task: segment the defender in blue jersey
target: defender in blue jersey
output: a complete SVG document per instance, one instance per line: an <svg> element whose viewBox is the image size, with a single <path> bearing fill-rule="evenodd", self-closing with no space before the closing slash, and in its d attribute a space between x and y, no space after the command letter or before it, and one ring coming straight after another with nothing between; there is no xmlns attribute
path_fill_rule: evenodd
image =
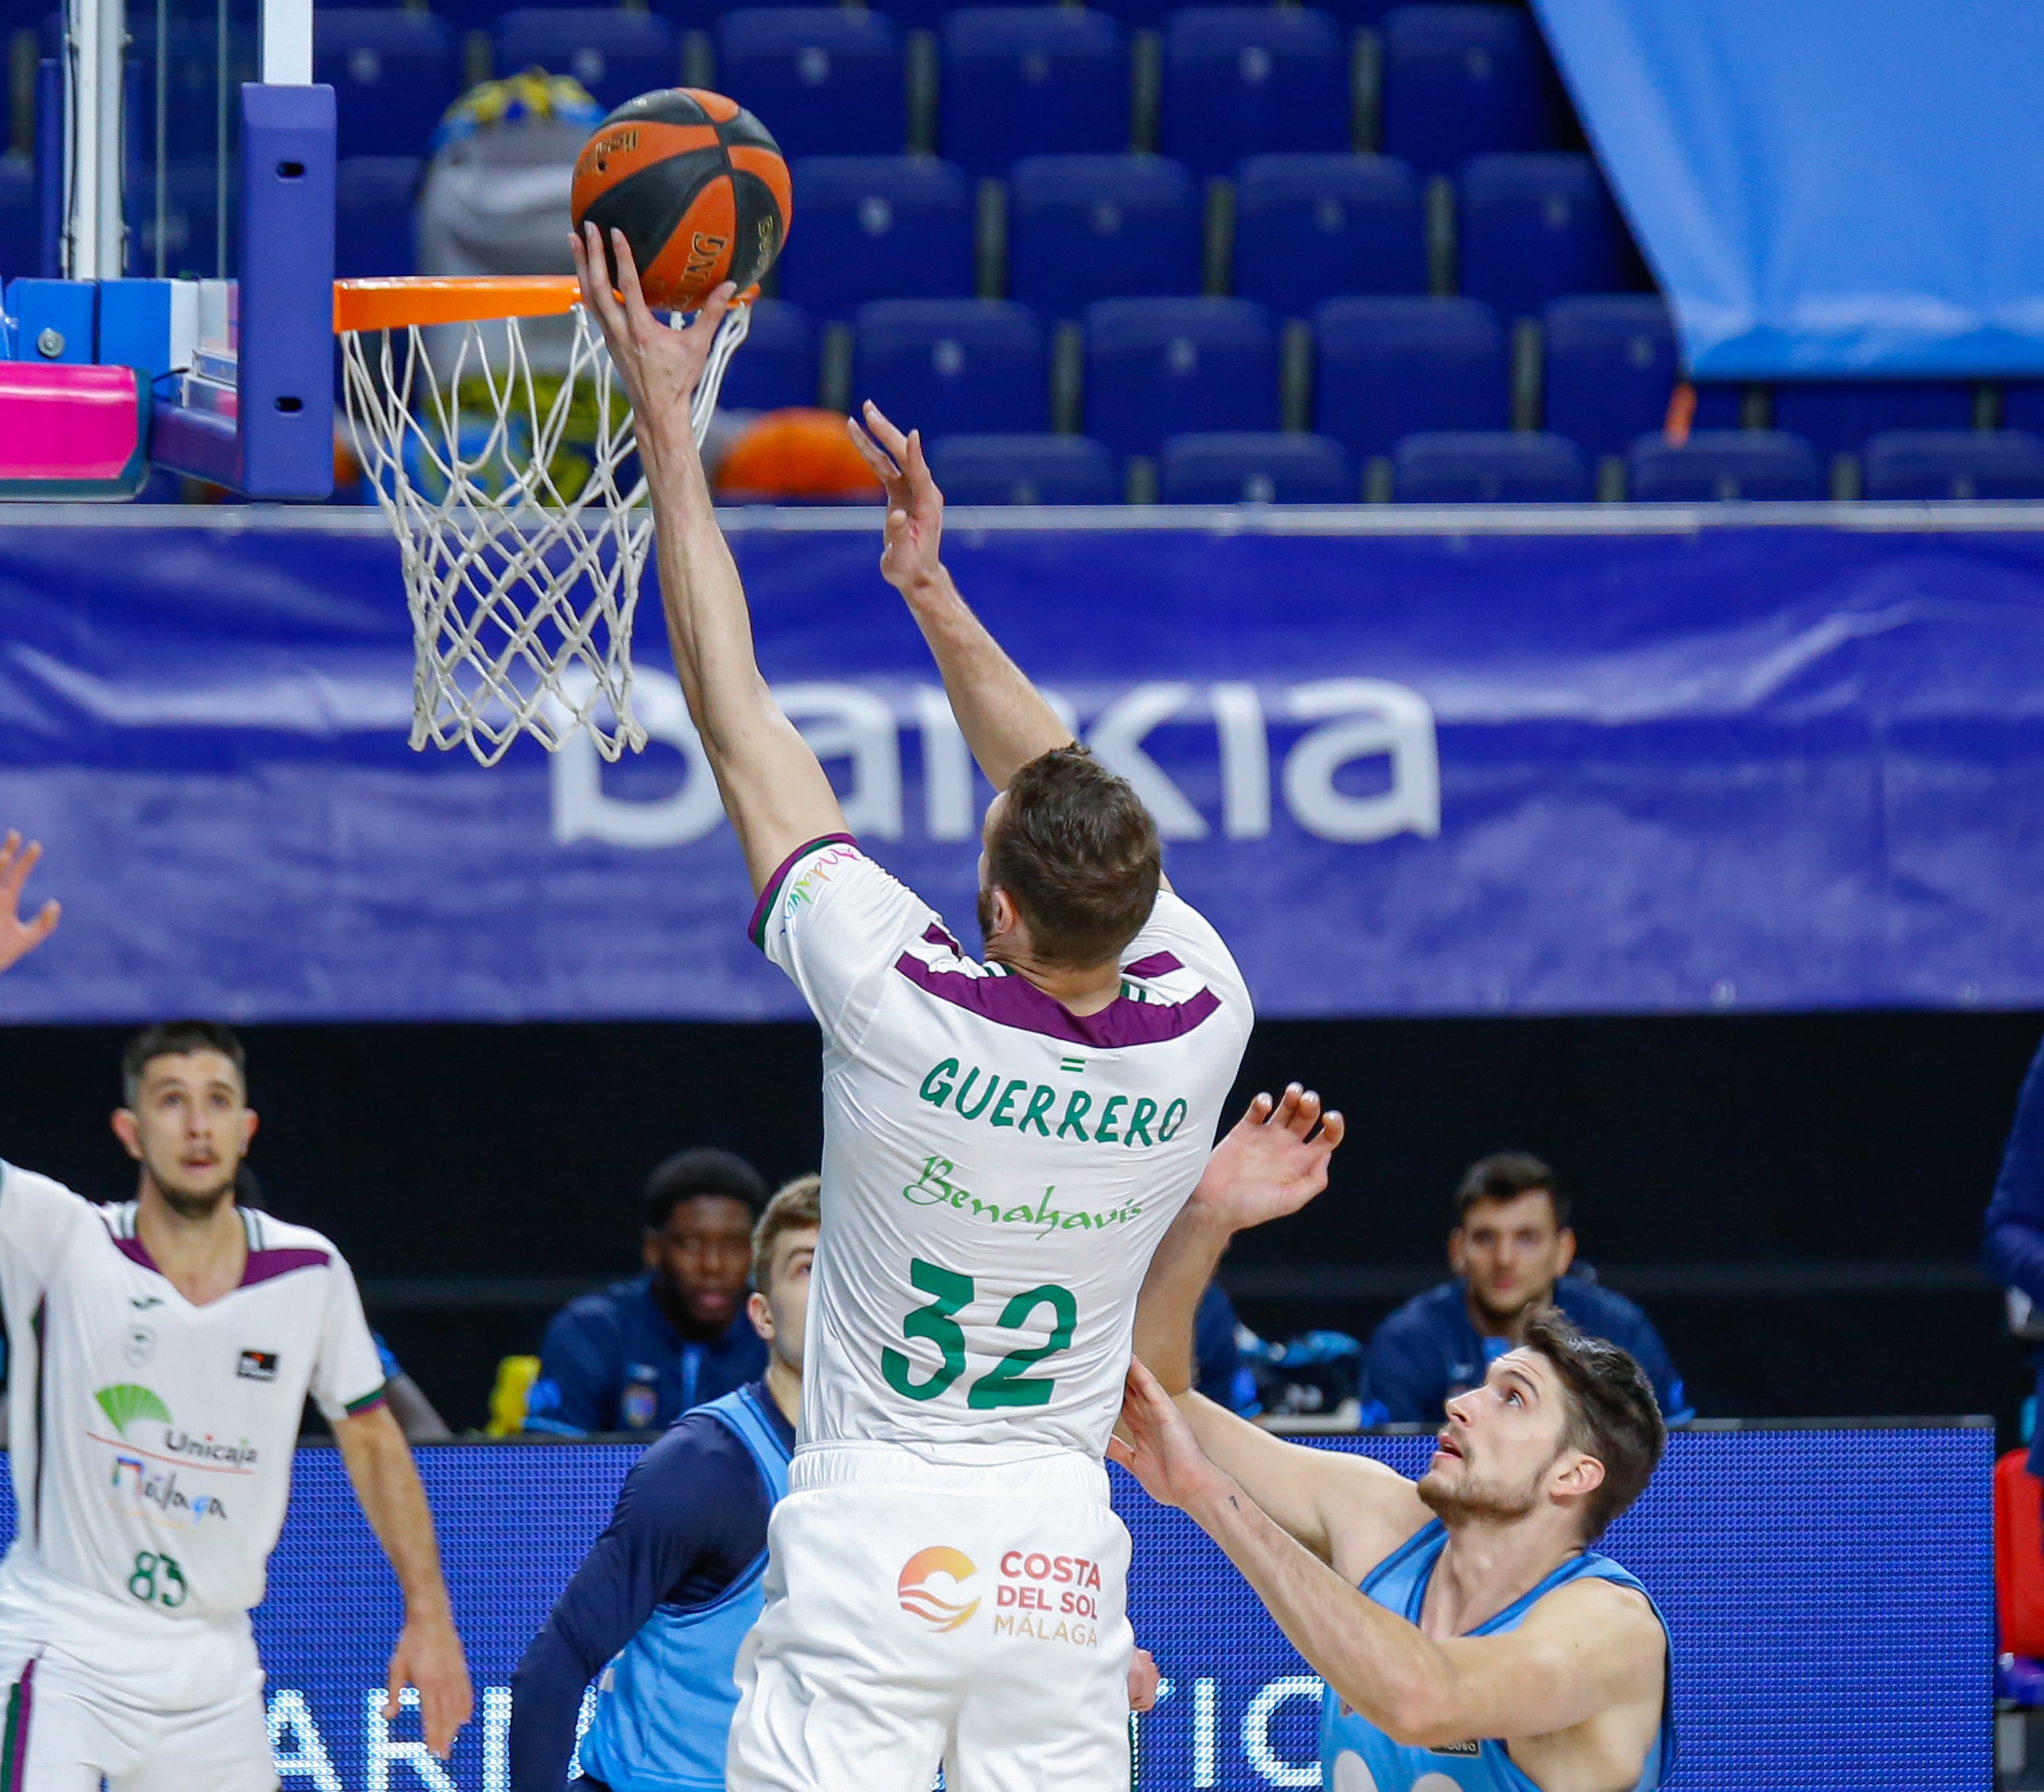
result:
<svg viewBox="0 0 2044 1792"><path fill-rule="evenodd" d="M1590 1546L1646 1487L1665 1444L1665 1429L1646 1374L1616 1345L1581 1334L1551 1310L1528 1318L1521 1345L1496 1359L1482 1384L1450 1399L1433 1461L1416 1484L1368 1458L1293 1445L1249 1425L1189 1391L1191 1320L1200 1294L1233 1232L1297 1209L1300 1187L1207 1181L1179 1216L1153 1261L1140 1307L1122 1429L1111 1451L1159 1501L1181 1507L1228 1552L1301 1654L1324 1679L1320 1783L1331 1792L1653 1792L1673 1763L1668 1634L1651 1598L1632 1575ZM1308 1148L1318 1103L1293 1090L1275 1119Z"/></svg>

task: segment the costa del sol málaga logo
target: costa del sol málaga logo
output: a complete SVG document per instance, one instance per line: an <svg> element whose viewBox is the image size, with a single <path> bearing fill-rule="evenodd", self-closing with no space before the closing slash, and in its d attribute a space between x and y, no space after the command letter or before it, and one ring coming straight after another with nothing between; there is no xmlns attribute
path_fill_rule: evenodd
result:
<svg viewBox="0 0 2044 1792"><path fill-rule="evenodd" d="M979 1608L978 1597L965 1598L966 1586L977 1574L974 1563L959 1550L947 1546L932 1546L917 1552L904 1565L897 1583L901 1608L939 1634L956 1630L970 1620Z"/></svg>

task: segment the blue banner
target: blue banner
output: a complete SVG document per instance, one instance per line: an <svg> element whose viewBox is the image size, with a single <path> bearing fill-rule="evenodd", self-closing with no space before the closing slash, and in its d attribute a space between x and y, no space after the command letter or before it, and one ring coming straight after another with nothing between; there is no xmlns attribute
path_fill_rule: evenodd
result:
<svg viewBox="0 0 2044 1792"><path fill-rule="evenodd" d="M1268 1015L1796 1009L1854 1005L2044 1006L2044 535L1648 524L1659 533L1420 532L1407 517L1340 525L1234 513L1231 526L1050 529L995 524L960 518L947 548L967 597L1157 814L1175 883L1216 921ZM375 515L229 512L202 523L125 511L114 524L0 525L0 819L47 842L36 888L65 902L60 933L0 985L0 1015L29 1021L125 1020L183 1011L262 1019L790 1017L800 1000L743 938L751 895L646 601L636 703L654 738L643 756L608 766L582 742L553 757L526 743L497 768L407 747L412 649L396 551ZM831 769L861 838L970 934L984 798L916 628L877 574L874 518L837 514L796 525L733 519L765 670Z"/></svg>
<svg viewBox="0 0 2044 1792"><path fill-rule="evenodd" d="M1991 1429L1677 1433L1652 1486L1604 1544L1644 1580L1669 1621L1678 1750L1673 1792L1987 1792L1992 1777ZM385 1665L402 1617L395 1583L355 1504L337 1451L301 1452L290 1514L256 1626L265 1663L272 1740L284 1792L505 1792L511 1671L609 1512L635 1449L623 1445L432 1448L419 1453L478 1695L478 1713L445 1769L425 1755L415 1714L382 1720ZM1130 1604L1138 1640L1155 1654L1169 1691L1140 1727L1139 1792L1255 1792L1321 1785L1315 1747L1319 1685L1227 1560L1181 1514L1156 1506L1117 1468L1115 1498L1135 1541ZM1342 1440L1410 1474L1424 1467L1431 1438ZM0 1501L0 1534L12 1533L12 1500ZM905 1533L904 1556L935 1540Z"/></svg>
<svg viewBox="0 0 2044 1792"><path fill-rule="evenodd" d="M1535 0L1590 136L1676 315L1687 367L1697 377L1727 380L1865 374L1996 377L2044 374L2044 213L2033 197L2044 183L2044 135L2033 129L2038 73L2044 66L2044 11L2027 0L1858 0L1853 6L1785 4L1770 0Z"/></svg>

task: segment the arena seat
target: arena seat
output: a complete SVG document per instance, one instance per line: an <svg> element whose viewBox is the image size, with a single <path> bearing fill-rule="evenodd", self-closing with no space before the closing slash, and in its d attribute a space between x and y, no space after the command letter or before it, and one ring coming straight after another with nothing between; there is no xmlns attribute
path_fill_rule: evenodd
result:
<svg viewBox="0 0 2044 1792"><path fill-rule="evenodd" d="M1679 366L1673 328L1666 302L1654 295L1626 294L1562 298L1548 305L1543 316L1545 427L1573 441L1592 455L1622 455L1637 436L1663 426Z"/></svg>
<svg viewBox="0 0 2044 1792"><path fill-rule="evenodd" d="M1478 5L1408 5L1390 10L1383 19L1383 151L1411 163L1421 174L1453 173L1473 156L1493 152L1545 150L1554 141L1553 105L1545 57L1528 13L1513 6Z"/></svg>
<svg viewBox="0 0 2044 1792"><path fill-rule="evenodd" d="M1424 293L1428 279L1420 183L1409 167L1391 158L1346 154L1253 155L1239 164L1235 179L1234 290L1284 317L1304 316L1321 301L1340 296Z"/></svg>
<svg viewBox="0 0 2044 1792"><path fill-rule="evenodd" d="M2044 498L2044 441L2025 431L1988 432L1962 431L1889 431L1871 438L1864 447L1862 495L1870 500L2008 500Z"/></svg>
<svg viewBox="0 0 2044 1792"><path fill-rule="evenodd" d="M766 121L785 156L900 153L905 145L906 121L902 51L898 31L891 18L863 9L818 6L747 9L726 13L718 23L717 85Z"/></svg>
<svg viewBox="0 0 2044 1792"><path fill-rule="evenodd" d="M882 301L863 305L855 317L853 407L870 398L905 430L920 428L926 440L959 433L1022 433L1043 429L1049 421L1047 350L1043 331L1034 313L1013 301L933 298Z"/></svg>
<svg viewBox="0 0 2044 1792"><path fill-rule="evenodd" d="M1820 501L1829 493L1826 472L1807 440L1785 432L1697 431L1684 443L1673 443L1658 434L1635 442L1628 455L1628 490L1632 499L1640 501Z"/></svg>
<svg viewBox="0 0 2044 1792"><path fill-rule="evenodd" d="M1585 154L1492 154L1473 159L1464 168L1459 184L1460 289L1465 294L1485 301L1508 320L1539 313L1550 300L1568 295L1612 292L1623 287L1627 273L1627 238L1618 211L1592 158Z"/></svg>
<svg viewBox="0 0 2044 1792"><path fill-rule="evenodd" d="M1393 455L1395 499L1400 503L1581 502L1593 497L1591 475L1584 456L1573 443L1553 434L1487 431L1427 431L1409 435L1396 443Z"/></svg>
<svg viewBox="0 0 2044 1792"><path fill-rule="evenodd" d="M404 276L413 273L416 257L413 207L424 167L417 156L358 156L340 160L335 168L335 273L337 278Z"/></svg>
<svg viewBox="0 0 2044 1792"><path fill-rule="evenodd" d="M552 6L514 9L501 14L492 33L492 63L497 76L508 76L533 67L574 77L607 111L641 94L677 85L682 79L679 36L673 24L656 14L613 7Z"/></svg>
<svg viewBox="0 0 2044 1792"><path fill-rule="evenodd" d="M1298 432L1222 432L1178 435L1164 442L1159 460L1159 491L1166 503L1224 504L1242 502L1339 503L1354 501L1359 493L1353 465L1342 445L1327 437Z"/></svg>
<svg viewBox="0 0 2044 1792"><path fill-rule="evenodd" d="M1129 142L1130 82L1128 51L1121 26L1105 12L1061 6L975 7L950 13L943 24L943 75L939 141L944 155L977 176L1003 175L1012 163L1028 154L1117 153Z"/></svg>
<svg viewBox="0 0 2044 1792"><path fill-rule="evenodd" d="M1189 171L1174 160L1151 155L1073 155L1028 156L1015 164L1010 176L1010 295L1048 318L1073 319L1094 300L1142 294L1194 294L1200 289L1202 219L1201 198Z"/></svg>
<svg viewBox="0 0 2044 1792"><path fill-rule="evenodd" d="M813 322L797 305L764 297L755 302L747 338L725 374L719 402L723 411L766 410L814 406L817 402L819 376L817 336Z"/></svg>
<svg viewBox="0 0 2044 1792"><path fill-rule="evenodd" d="M1452 298L1365 297L1326 301L1312 313L1316 348L1315 427L1358 455L1389 454L1397 439L1423 429L1503 430L1510 420L1506 340L1493 312L1476 300Z"/></svg>
<svg viewBox="0 0 2044 1792"><path fill-rule="evenodd" d="M970 182L955 164L924 156L811 156L791 164L793 205L800 228L792 232L781 268L780 295L823 318L847 318L868 300L908 296L966 297L973 291L973 202Z"/></svg>
<svg viewBox="0 0 2044 1792"><path fill-rule="evenodd" d="M1124 495L1117 460L1105 444L1091 438L1066 435L1023 434L1020 435L962 435L937 439L928 451L932 472L951 505L1024 504L1097 505L1118 503Z"/></svg>
<svg viewBox="0 0 2044 1792"><path fill-rule="evenodd" d="M314 79L336 90L337 157L423 152L444 111L457 95L459 63L454 34L443 20L398 9L346 8L320 10L314 22Z"/></svg>
<svg viewBox="0 0 2044 1792"><path fill-rule="evenodd" d="M1107 298L1086 309L1085 415L1088 432L1121 453L1147 453L1168 436L1193 432L1274 429L1279 422L1276 332L1266 310L1243 298L1173 297Z"/></svg>
<svg viewBox="0 0 2044 1792"><path fill-rule="evenodd" d="M1261 152L1337 152L1350 143L1349 59L1342 35L1327 14L1308 8L1199 5L1172 13L1164 29L1161 139L1162 150L1204 176L1226 174L1244 156Z"/></svg>
<svg viewBox="0 0 2044 1792"><path fill-rule="evenodd" d="M1965 431L1972 427L1974 392L1968 382L1952 380L1827 380L1781 382L1773 386L1773 422L1777 429L1804 436L1822 456L1857 452L1869 438L1885 432Z"/></svg>

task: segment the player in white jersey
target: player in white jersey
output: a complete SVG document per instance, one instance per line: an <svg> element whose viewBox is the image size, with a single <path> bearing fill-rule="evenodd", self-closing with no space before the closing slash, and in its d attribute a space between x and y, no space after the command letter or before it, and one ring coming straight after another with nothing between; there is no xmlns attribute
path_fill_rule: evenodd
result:
<svg viewBox="0 0 2044 1792"><path fill-rule="evenodd" d="M1110 1510L1102 1453L1120 1406L1137 1295L1151 1253L1197 1181L1252 1023L1246 985L1215 930L1163 884L1156 828L1130 786L1096 762L964 605L939 558L943 503L920 451L870 408L857 442L888 488L883 574L901 591L933 650L959 726L997 794L986 815L979 906L986 959L974 960L930 908L861 852L816 758L776 705L755 661L745 599L689 428L689 401L731 290L713 295L692 328L672 332L646 310L621 234L606 246L593 226L575 247L585 294L635 408L678 673L759 898L753 936L801 988L824 1032L824 1218L813 1288L804 1409L790 1494L773 1517L766 1609L740 1660L742 1698L727 1761L732 1792L920 1792L943 1756L954 1792L1125 1786L1126 1533Z"/></svg>
<svg viewBox="0 0 2044 1792"><path fill-rule="evenodd" d="M225 1029L194 1022L149 1029L129 1047L115 1131L140 1168L136 1201L102 1208L32 1171L0 1162L0 1278L11 1367L9 1449L20 1523L0 1571L0 1684L7 1689L0 1744L0 1792L98 1792L103 1778L113 1792L273 1792L277 1786L248 1610L263 1597L267 1559L284 1520L296 1435L309 1392L331 1423L363 1508L398 1573L407 1620L390 1663L390 1717L402 1686L417 1685L428 1745L444 1756L470 1711L470 1686L440 1571L430 1514L407 1445L382 1402L383 1375L349 1267L323 1235L234 1205L235 1172L254 1130L239 1045ZM18 896L36 850L0 845L0 972L48 935L54 913L21 922Z"/></svg>

